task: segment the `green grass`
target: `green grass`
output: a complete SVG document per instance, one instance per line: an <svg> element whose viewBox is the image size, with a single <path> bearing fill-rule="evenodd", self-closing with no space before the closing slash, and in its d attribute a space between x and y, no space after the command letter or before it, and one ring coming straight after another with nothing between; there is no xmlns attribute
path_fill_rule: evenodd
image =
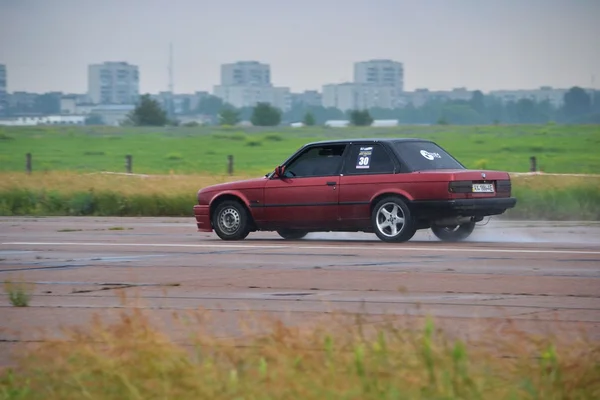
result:
<svg viewBox="0 0 600 400"><path fill-rule="evenodd" d="M600 146L600 125L519 125L511 126L413 126L390 128L352 128L342 129L315 127L311 128L217 128L195 127L157 128L95 127L0 127L0 171L24 171L26 153L33 154L33 171L54 170L125 172L125 154L133 155L133 171L137 173L225 173L227 169L227 154L235 157L235 171L244 174L263 174L270 171L305 143L311 141L349 137L420 137L436 141L468 167L507 170L513 172L529 171L529 157L536 156L539 168L546 172L573 173L600 173L600 158L597 151Z"/></svg>
<svg viewBox="0 0 600 400"><path fill-rule="evenodd" d="M364 324L359 316L340 319L330 316L328 322L302 328L285 326L277 320L260 321L266 332L248 339L222 339L207 332L203 314L186 315L189 347L184 347L159 330L141 310L122 312L120 320L110 324L97 319L85 328L66 329L64 338L45 341L22 354L17 366L0 373L0 393L4 399L194 399L468 399L592 399L600 397L600 381L598 375L600 347L597 342L572 339L566 342L550 337L539 338L514 329L504 329L502 335L486 342L449 337L430 320L409 329L390 322L374 325Z"/></svg>

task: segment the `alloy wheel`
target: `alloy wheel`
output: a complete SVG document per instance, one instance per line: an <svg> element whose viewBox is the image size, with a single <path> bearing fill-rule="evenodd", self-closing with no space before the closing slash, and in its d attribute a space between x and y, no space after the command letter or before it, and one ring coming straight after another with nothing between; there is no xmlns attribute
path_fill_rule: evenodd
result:
<svg viewBox="0 0 600 400"><path fill-rule="evenodd" d="M384 204L378 209L376 219L377 226L379 230L384 236L392 238L397 236L404 229L405 223L405 216L401 207L394 202L389 202Z"/></svg>

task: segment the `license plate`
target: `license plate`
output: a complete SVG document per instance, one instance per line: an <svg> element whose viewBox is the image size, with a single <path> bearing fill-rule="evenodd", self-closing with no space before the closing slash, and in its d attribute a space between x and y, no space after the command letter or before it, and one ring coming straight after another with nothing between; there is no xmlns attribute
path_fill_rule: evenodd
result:
<svg viewBox="0 0 600 400"><path fill-rule="evenodd" d="M490 184L485 183L487 184L473 184L472 187L472 192L475 193L494 193L494 185L490 183Z"/></svg>

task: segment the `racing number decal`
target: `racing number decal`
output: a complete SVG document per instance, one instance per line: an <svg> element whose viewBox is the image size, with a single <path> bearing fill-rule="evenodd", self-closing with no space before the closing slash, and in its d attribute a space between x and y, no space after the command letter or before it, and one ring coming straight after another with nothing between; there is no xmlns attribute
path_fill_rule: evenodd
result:
<svg viewBox="0 0 600 400"><path fill-rule="evenodd" d="M370 168L370 163L372 155L373 147L361 147L359 152L358 155L356 167L358 169L366 169Z"/></svg>

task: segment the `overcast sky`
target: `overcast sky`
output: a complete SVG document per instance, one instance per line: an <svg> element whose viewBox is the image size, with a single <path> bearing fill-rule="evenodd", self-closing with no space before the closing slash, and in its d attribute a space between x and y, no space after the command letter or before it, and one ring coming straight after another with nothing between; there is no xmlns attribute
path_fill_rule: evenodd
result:
<svg viewBox="0 0 600 400"><path fill-rule="evenodd" d="M595 87L600 87L600 0L253 0L0 0L0 62L8 67L8 90L83 92L87 91L87 64L108 61L126 61L140 66L140 91L153 93L168 89L168 50L170 41L174 47L175 93L211 90L219 81L220 64L244 60L256 60L270 64L273 83L279 86L288 86L294 91L321 89L322 84L352 81L353 62L375 58L393 59L405 63L405 90L425 87L436 90L464 87L483 90L531 88L547 85L558 87L591 86L591 76L596 75Z"/></svg>

